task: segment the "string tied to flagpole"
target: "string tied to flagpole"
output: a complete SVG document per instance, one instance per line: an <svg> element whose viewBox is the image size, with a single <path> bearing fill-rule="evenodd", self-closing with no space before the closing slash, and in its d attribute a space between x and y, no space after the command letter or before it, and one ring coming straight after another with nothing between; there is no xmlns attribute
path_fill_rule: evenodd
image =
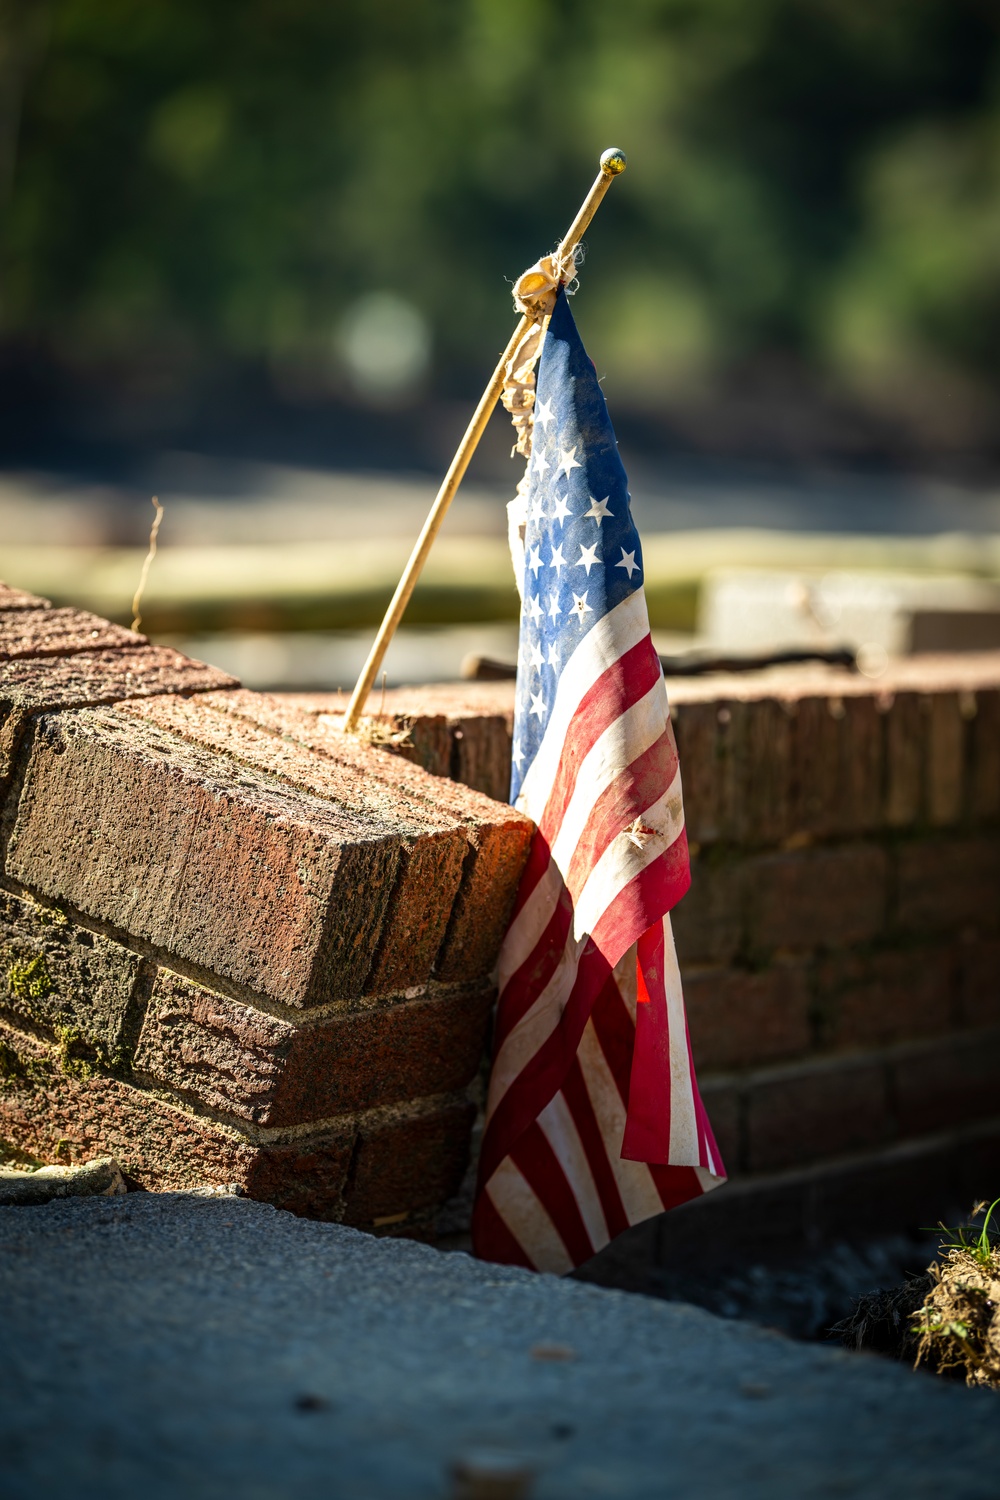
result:
<svg viewBox="0 0 1000 1500"><path fill-rule="evenodd" d="M449 507L494 408L508 384L508 365L523 371L529 352L526 347L518 361L518 350L532 331L541 337L547 313L524 312L478 404L422 528L352 694L341 727L347 733L357 733L368 695ZM628 165L624 152L614 146L601 154L599 173L557 251L526 271L514 288L528 306L537 309L551 296L552 304L565 271L577 268L576 250L610 184ZM524 397L511 396L533 406L534 393L531 387L531 402L527 401L528 384L524 382ZM530 453L530 421L524 424Z"/></svg>

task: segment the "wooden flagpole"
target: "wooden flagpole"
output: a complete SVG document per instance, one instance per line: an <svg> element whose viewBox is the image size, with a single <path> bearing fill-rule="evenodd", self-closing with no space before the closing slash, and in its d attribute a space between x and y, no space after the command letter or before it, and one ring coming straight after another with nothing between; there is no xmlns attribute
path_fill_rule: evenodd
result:
<svg viewBox="0 0 1000 1500"><path fill-rule="evenodd" d="M362 672L353 691L342 725L343 731L356 732L362 712L391 640L399 624L446 514L503 389L506 366L533 320L524 315L513 333L479 402L438 492L384 617ZM626 167L626 155L617 148L609 148L600 157L600 171L580 209L554 256L557 264L574 250L591 221L610 184Z"/></svg>

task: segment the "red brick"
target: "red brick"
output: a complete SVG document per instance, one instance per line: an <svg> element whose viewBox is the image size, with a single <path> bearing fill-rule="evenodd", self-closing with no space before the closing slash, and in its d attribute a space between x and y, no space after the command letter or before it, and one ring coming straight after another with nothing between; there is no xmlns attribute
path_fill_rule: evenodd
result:
<svg viewBox="0 0 1000 1500"><path fill-rule="evenodd" d="M400 838L387 825L345 813L333 805L242 768L237 774L231 762L110 710L87 710L37 720L23 792L7 855L7 873L30 888L71 905L167 953L291 1006L309 1006L360 993L372 962L399 859Z"/></svg>
<svg viewBox="0 0 1000 1500"><path fill-rule="evenodd" d="M85 652L53 659L22 659L5 663L0 684L0 781L9 775L14 754L28 718L37 712L109 703L157 694L198 692L236 685L236 679L168 648L150 646L127 650L111 649Z"/></svg>
<svg viewBox="0 0 1000 1500"><path fill-rule="evenodd" d="M305 745L341 765L370 776L398 794L404 793L440 814L452 815L464 825L469 846L459 892L434 972L442 980L467 980L488 974L494 964L526 858L533 826L528 819L504 803L496 802L444 778L429 778L421 769L352 736L344 735L334 723L313 719L266 695L245 693L213 694L211 704Z"/></svg>
<svg viewBox="0 0 1000 1500"><path fill-rule="evenodd" d="M0 611L7 611L44 608L51 607L48 600L0 582Z"/></svg>
<svg viewBox="0 0 1000 1500"><path fill-rule="evenodd" d="M695 1065L712 1070L749 1067L806 1052L810 1048L809 994L804 967L796 965L778 965L761 972L717 969L684 974L684 987Z"/></svg>
<svg viewBox="0 0 1000 1500"><path fill-rule="evenodd" d="M894 1102L900 1131L905 1135L919 1135L939 1130L954 1130L970 1122L1000 1115L1000 1031L995 1029L942 1039L895 1057L891 1067Z"/></svg>
<svg viewBox="0 0 1000 1500"><path fill-rule="evenodd" d="M747 1088L748 1165L751 1171L765 1171L794 1166L879 1144L888 1138L891 1126L886 1093L885 1069L880 1063L867 1060L832 1059L753 1081Z"/></svg>
<svg viewBox="0 0 1000 1500"><path fill-rule="evenodd" d="M919 821L923 797L923 762L925 719L918 694L911 692L897 692L887 713L886 724L886 764L887 778L886 821L890 827L907 827Z"/></svg>
<svg viewBox="0 0 1000 1500"><path fill-rule="evenodd" d="M21 1149L46 1160L76 1161L108 1153L117 1157L125 1172L145 1187L156 1190L187 1189L204 1185L236 1185L251 1197L304 1216L376 1228L378 1217L402 1215L444 1203L457 1189L467 1164L473 1108L461 1101L399 1110L395 1117L365 1117L288 1141L253 1141L225 1124L189 1113L117 1079L95 1074L85 1080L62 1072L51 1048L0 1025L0 1062L5 1078L0 1093L0 1135Z"/></svg>
<svg viewBox="0 0 1000 1500"><path fill-rule="evenodd" d="M965 722L960 711L958 693L938 693L929 700L927 735L927 819L933 826L947 826L955 823L961 818L963 799L963 780L965 749Z"/></svg>
<svg viewBox="0 0 1000 1500"><path fill-rule="evenodd" d="M829 948L866 941L882 930L885 918L887 863L884 851L876 845L858 844L844 847L806 850L760 857L748 862L746 876L748 916L747 937L751 950Z"/></svg>
<svg viewBox="0 0 1000 1500"><path fill-rule="evenodd" d="M234 714L219 711L213 696L188 699L169 696L121 705L120 712L155 723L170 732L337 804L340 808L392 828L400 837L400 864L384 928L385 936L366 987L373 992L400 990L425 982L441 947L460 884L469 846L464 822L435 808L427 799L410 797L405 786L392 786L379 778L386 757L370 747L363 747L361 763L345 767L301 744L279 737ZM253 694L240 694L242 701L252 702Z"/></svg>
<svg viewBox="0 0 1000 1500"><path fill-rule="evenodd" d="M474 1106L460 1102L429 1113L360 1128L346 1191L345 1222L366 1229L379 1227L376 1220L405 1211L410 1212L445 1202L457 1191L468 1164L470 1133L475 1114Z"/></svg>
<svg viewBox="0 0 1000 1500"><path fill-rule="evenodd" d="M132 649L149 645L147 638L90 613L70 608L45 608L4 611L0 596L0 662L14 659L70 655L79 652L110 648Z"/></svg>
<svg viewBox="0 0 1000 1500"><path fill-rule="evenodd" d="M102 1154L115 1155L125 1172L146 1187L162 1190L190 1188L201 1184L244 1183L258 1151L234 1131L205 1119L197 1119L112 1077L95 1074L85 1080L61 1070L54 1049L0 1025L0 1063L4 1074L0 1097L0 1135L15 1146L46 1161L84 1161Z"/></svg>
<svg viewBox="0 0 1000 1500"><path fill-rule="evenodd" d="M1000 841L992 838L944 839L912 840L901 845L898 852L897 879L898 897L897 920L904 929L920 933L931 931L960 931L972 926L995 931L1000 925Z"/></svg>
<svg viewBox="0 0 1000 1500"><path fill-rule="evenodd" d="M727 829L720 793L719 761L722 753L719 742L719 709L717 703L684 703L671 709L681 766L684 798L685 820L689 840L693 844L713 843L725 836Z"/></svg>
<svg viewBox="0 0 1000 1500"><path fill-rule="evenodd" d="M972 742L969 811L974 819L996 819L1000 814L1000 691L994 688L978 691L975 696L976 715L971 725Z"/></svg>
<svg viewBox="0 0 1000 1500"><path fill-rule="evenodd" d="M744 874L745 863L735 858L720 862L697 857L692 858L692 881L690 889L670 915L682 967L691 963L727 963L739 952L742 942Z"/></svg>
<svg viewBox="0 0 1000 1500"><path fill-rule="evenodd" d="M469 1084L481 1063L493 990L437 992L388 1006L337 1016L310 1027L298 1026L218 995L163 969L158 974L135 1057L136 1073L191 1099L193 1105L269 1127L297 1125L421 1097L455 1092Z"/></svg>
<svg viewBox="0 0 1000 1500"><path fill-rule="evenodd" d="M961 1010L964 1023L971 1026L987 1026L1000 1023L1000 940L973 940L962 942L959 949L961 968Z"/></svg>
<svg viewBox="0 0 1000 1500"><path fill-rule="evenodd" d="M841 764L840 829L846 832L863 833L881 828L883 820L883 785L885 770L884 712L880 708L878 700L873 697L844 697L844 718L840 721L841 741Z"/></svg>
<svg viewBox="0 0 1000 1500"><path fill-rule="evenodd" d="M738 763L738 786L733 827L740 842L759 845L778 844L792 829L790 791L794 721L789 705L777 699L764 699L752 704L730 704L736 741L734 748Z"/></svg>
<svg viewBox="0 0 1000 1500"><path fill-rule="evenodd" d="M865 1047L947 1032L954 1023L958 980L956 955L952 947L838 953L822 963L817 976L818 1001L822 1016L823 1041L836 1048Z"/></svg>
<svg viewBox="0 0 1000 1500"><path fill-rule="evenodd" d="M838 831L842 797L841 734L842 721L832 716L830 696L804 696L797 704L794 751L789 777L794 801L793 825L795 830L823 835Z"/></svg>

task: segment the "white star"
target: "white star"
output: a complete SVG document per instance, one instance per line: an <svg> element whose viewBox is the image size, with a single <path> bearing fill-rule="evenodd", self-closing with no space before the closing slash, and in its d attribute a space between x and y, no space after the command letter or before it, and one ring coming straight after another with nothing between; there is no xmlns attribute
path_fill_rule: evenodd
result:
<svg viewBox="0 0 1000 1500"><path fill-rule="evenodd" d="M571 449L560 449L560 460L557 468L557 472L564 472L568 477L571 470L582 466L575 458L578 444Z"/></svg>
<svg viewBox="0 0 1000 1500"><path fill-rule="evenodd" d="M562 551L562 543L557 547L552 547L551 552L551 558L549 566L556 569L558 578L561 569L566 563Z"/></svg>
<svg viewBox="0 0 1000 1500"><path fill-rule="evenodd" d="M531 620L536 621L542 617L542 611L537 596L531 596L526 607L526 613Z"/></svg>
<svg viewBox="0 0 1000 1500"><path fill-rule="evenodd" d="M536 715L539 720L543 717L545 710L544 698L541 691L537 694L531 694L531 706L528 712Z"/></svg>
<svg viewBox="0 0 1000 1500"><path fill-rule="evenodd" d="M574 565L585 567L588 578L591 568L599 564L596 558L596 551L599 544L595 543L589 549L580 544L581 556Z"/></svg>
<svg viewBox="0 0 1000 1500"><path fill-rule="evenodd" d="M530 650L530 655L531 665L540 670L543 664L543 656L540 644L536 642L532 646Z"/></svg>
<svg viewBox="0 0 1000 1500"><path fill-rule="evenodd" d="M534 421L546 427L553 417L552 403L549 399L544 402L538 403L534 414Z"/></svg>
<svg viewBox="0 0 1000 1500"><path fill-rule="evenodd" d="M539 570L542 565L539 547L533 547L530 552L526 565L533 573L536 578Z"/></svg>
<svg viewBox="0 0 1000 1500"><path fill-rule="evenodd" d="M628 578L631 579L633 571L641 571L638 564L635 563L635 551L627 552L622 546L622 560L615 564L615 568L623 568L627 570Z"/></svg>
<svg viewBox="0 0 1000 1500"><path fill-rule="evenodd" d="M585 518L594 518L599 528L604 518L613 518L614 514L608 508L609 497L600 500L591 497L591 508L583 513Z"/></svg>
<svg viewBox="0 0 1000 1500"><path fill-rule="evenodd" d="M543 475L549 465L540 447L533 450L533 471L539 475Z"/></svg>
<svg viewBox="0 0 1000 1500"><path fill-rule="evenodd" d="M558 596L554 594L550 599L547 613L553 621L563 612L558 601Z"/></svg>
<svg viewBox="0 0 1000 1500"><path fill-rule="evenodd" d="M515 740L512 749L512 758L519 771L525 757L518 740Z"/></svg>
<svg viewBox="0 0 1000 1500"><path fill-rule="evenodd" d="M588 591L586 591L581 595L574 594L574 603L570 612L577 614L581 622L585 613L589 612L593 612L592 607L587 603Z"/></svg>
<svg viewBox="0 0 1000 1500"><path fill-rule="evenodd" d="M551 642L549 648L547 658L547 663L554 667L558 666L560 661L560 654L558 646L555 642Z"/></svg>
<svg viewBox="0 0 1000 1500"><path fill-rule="evenodd" d="M572 514L568 506L567 497L558 497L555 502L555 507L553 513L552 519L557 520L561 523Z"/></svg>

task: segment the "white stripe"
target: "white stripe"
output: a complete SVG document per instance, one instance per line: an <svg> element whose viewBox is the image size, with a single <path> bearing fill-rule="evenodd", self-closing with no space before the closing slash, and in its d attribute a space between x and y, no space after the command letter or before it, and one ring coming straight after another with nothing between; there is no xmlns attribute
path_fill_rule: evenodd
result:
<svg viewBox="0 0 1000 1500"><path fill-rule="evenodd" d="M548 925L555 911L564 882L556 866L551 862L510 926L504 939L499 960L499 985L501 993L512 975L532 952Z"/></svg>
<svg viewBox="0 0 1000 1500"><path fill-rule="evenodd" d="M496 1210L538 1270L562 1275L573 1268L573 1263L544 1206L512 1161L506 1157L491 1178L486 1190Z"/></svg>
<svg viewBox="0 0 1000 1500"><path fill-rule="evenodd" d="M691 1065L687 1043L682 985L669 914L663 917L664 953L664 976L670 1049L670 1133L668 1159L671 1165L698 1166L701 1160L698 1136L698 1126L694 1106Z"/></svg>
<svg viewBox="0 0 1000 1500"><path fill-rule="evenodd" d="M667 721L665 688L661 677L646 695L613 721L595 743L579 767L575 785L552 848L553 859L565 876L574 852L596 803L602 792L663 735Z"/></svg>
<svg viewBox="0 0 1000 1500"><path fill-rule="evenodd" d="M551 716L535 758L526 773L515 806L537 821L544 811L558 768L569 724L582 699L604 671L650 632L643 588L639 589L596 623L575 649L561 673Z"/></svg>
<svg viewBox="0 0 1000 1500"><path fill-rule="evenodd" d="M581 1214L595 1252L608 1243L610 1236L598 1193L586 1155L570 1110L563 1094L558 1092L538 1117L538 1121L561 1166Z"/></svg>
<svg viewBox="0 0 1000 1500"><path fill-rule="evenodd" d="M536 998L529 1009L504 1040L493 1062L490 1079L487 1112L489 1118L515 1080L556 1029L576 980L580 955L585 942L571 939L565 945L557 966L547 985Z"/></svg>
<svg viewBox="0 0 1000 1500"><path fill-rule="evenodd" d="M609 908L625 885L658 857L680 832L672 821L679 811L682 820L679 771L669 789L642 817L645 824L666 830L664 838L651 838L641 850L623 834L614 839L593 870L575 905L573 927L552 977L502 1043L493 1063L489 1089L488 1118L519 1074L556 1029L575 982L581 952L598 918Z"/></svg>
<svg viewBox="0 0 1000 1500"><path fill-rule="evenodd" d="M681 798L680 775L678 770L670 786L641 816L642 824L656 832L640 848L623 832L614 838L593 867L575 902L573 917L573 934L578 938L591 932L622 889L674 843L683 827L683 807Z"/></svg>
<svg viewBox="0 0 1000 1500"><path fill-rule="evenodd" d="M601 1135L629 1223L633 1224L663 1211L662 1202L648 1167L642 1163L623 1160L620 1155L624 1135L626 1111L605 1058L592 1022L588 1022L578 1054L586 1086L598 1123Z"/></svg>

